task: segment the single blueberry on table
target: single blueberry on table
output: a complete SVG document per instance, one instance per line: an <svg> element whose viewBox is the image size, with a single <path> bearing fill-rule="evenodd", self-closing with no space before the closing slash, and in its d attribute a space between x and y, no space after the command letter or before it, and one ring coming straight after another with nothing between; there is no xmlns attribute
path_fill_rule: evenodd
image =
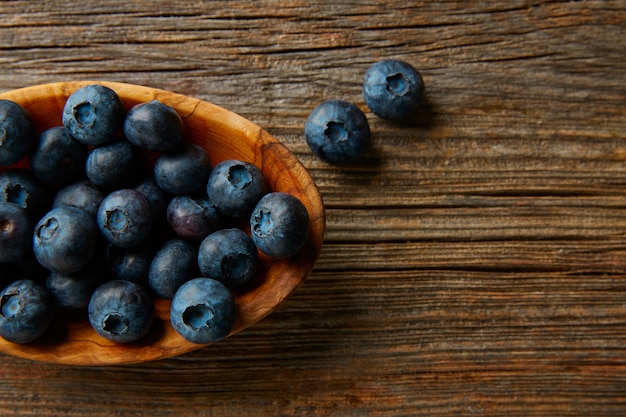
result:
<svg viewBox="0 0 626 417"><path fill-rule="evenodd" d="M104 197L103 193L92 183L88 180L82 180L66 186L58 190L55 196L52 204L52 208L55 208L63 206L71 206L79 208L85 211L95 218L98 209Z"/></svg>
<svg viewBox="0 0 626 417"><path fill-rule="evenodd" d="M363 96L367 105L373 113L382 118L397 121L406 120L413 115L421 102L424 91L424 85L422 77L414 67L404 61L396 60L382 60L370 66L366 72L363 83Z"/></svg>
<svg viewBox="0 0 626 417"><path fill-rule="evenodd" d="M91 149L86 160L85 169L87 177L93 184L99 187L111 189L120 188L127 185L136 175L140 167L140 156L136 148L128 141L122 139Z"/></svg>
<svg viewBox="0 0 626 417"><path fill-rule="evenodd" d="M108 242L120 247L127 248L139 245L147 239L151 232L153 221L153 215L152 208L149 201L144 195L137 191L132 189L122 189L114 191L105 197L98 210L96 217L97 224L102 234Z"/></svg>
<svg viewBox="0 0 626 417"><path fill-rule="evenodd" d="M312 152L324 162L336 165L346 165L356 162L366 151L369 145L371 134L367 119L361 110L355 105L349 102L341 100L329 100L321 103L311 112L306 121L304 131L307 143Z"/></svg>
<svg viewBox="0 0 626 417"><path fill-rule="evenodd" d="M100 270L95 266L88 266L73 274L68 274L50 273L46 280L46 286L56 306L61 309L66 310L76 310L86 308L94 291L102 283L102 275Z"/></svg>
<svg viewBox="0 0 626 417"><path fill-rule="evenodd" d="M107 244L104 250L104 255L108 271L112 279L120 279L127 280L142 284L147 284L149 268L155 253L155 243L150 239L148 239L137 246L126 248L119 247L112 244Z"/></svg>
<svg viewBox="0 0 626 417"><path fill-rule="evenodd" d="M200 189L206 185L211 170L209 157L206 151L201 147L192 143L187 143L177 148L167 152L163 152L156 160L154 166L154 178L157 184L164 190L172 194L179 195L183 195L192 193Z"/></svg>
<svg viewBox="0 0 626 417"><path fill-rule="evenodd" d="M26 209L34 223L50 209L51 201L51 197L45 184L35 177L31 170L24 169L11 169L0 172L0 201L10 202Z"/></svg>
<svg viewBox="0 0 626 417"><path fill-rule="evenodd" d="M279 259L293 256L301 249L307 239L310 221L307 210L300 200L291 194L279 192L272 192L263 197L256 206L250 218L251 236L253 241L260 250L271 257Z"/></svg>
<svg viewBox="0 0 626 417"><path fill-rule="evenodd" d="M124 133L126 137L133 145L152 151L167 151L178 147L183 141L183 123L182 119L175 110L175 109L157 100L150 101L138 104L132 107L127 114L124 123Z"/></svg>
<svg viewBox="0 0 626 417"><path fill-rule="evenodd" d="M240 229L236 228L218 230L206 237L200 245L198 252L198 263L202 276L220 281L229 288L239 287L250 280L255 274L259 267L259 258L256 246L249 236Z"/></svg>
<svg viewBox="0 0 626 417"><path fill-rule="evenodd" d="M62 115L62 123L76 140L87 145L99 146L109 142L122 127L124 119L124 110L121 100L115 91L105 86L93 84L78 89L69 96L65 104Z"/></svg>
<svg viewBox="0 0 626 417"><path fill-rule="evenodd" d="M174 239L165 242L155 255L149 268L148 280L150 288L161 298L172 299L177 289L184 283L196 276L197 262L197 251L196 247L185 241L178 239Z"/></svg>
<svg viewBox="0 0 626 417"><path fill-rule="evenodd" d="M224 225L225 221L215 206L206 198L196 198L189 196L176 196L170 202L167 208L166 215L167 222L176 235L182 239L192 242L199 242L211 233L219 229Z"/></svg>
<svg viewBox="0 0 626 417"><path fill-rule="evenodd" d="M9 341L22 344L31 342L43 334L48 328L53 319L54 311L54 304L45 286L29 279L22 279L14 282L5 287L0 293L0 336Z"/></svg>
<svg viewBox="0 0 626 417"><path fill-rule="evenodd" d="M32 245L33 222L25 209L12 203L4 202L0 202L0 262L15 262L26 256L31 251Z"/></svg>
<svg viewBox="0 0 626 417"><path fill-rule="evenodd" d="M236 308L234 298L226 286L218 281L208 278L194 278L181 285L173 297L170 309L170 321L175 331L188 341L199 344L206 344L221 341L229 335L233 328L236 316Z"/></svg>
<svg viewBox="0 0 626 417"><path fill-rule="evenodd" d="M63 206L51 210L41 218L35 227L33 239L33 248L36 259L39 263L50 271L65 274L71 274L77 272L88 264L91 260L98 242L98 231L94 218L85 211L75 207Z"/></svg>
<svg viewBox="0 0 626 417"><path fill-rule="evenodd" d="M256 166L250 163L238 160L226 160L217 164L210 174L207 185L207 194L210 200L217 208L221 213L231 218L238 219L247 217L258 201L267 191L267 185L262 173Z"/></svg>
<svg viewBox="0 0 626 417"><path fill-rule="evenodd" d="M37 134L35 125L29 114L19 104L12 101L4 99L0 101L0 166L7 166L15 163L21 160L36 146Z"/></svg>
<svg viewBox="0 0 626 417"><path fill-rule="evenodd" d="M113 280L104 283L95 290L88 304L88 316L90 324L99 335L111 341L121 343L129 343L139 340L148 333L154 320L154 306L152 296L147 288L134 282L123 280Z"/></svg>
<svg viewBox="0 0 626 417"><path fill-rule="evenodd" d="M42 132L36 147L30 155L29 161L31 170L38 179L45 183L51 184L66 184L77 180L85 176L85 162L87 158L87 146L75 140L64 126L55 126Z"/></svg>

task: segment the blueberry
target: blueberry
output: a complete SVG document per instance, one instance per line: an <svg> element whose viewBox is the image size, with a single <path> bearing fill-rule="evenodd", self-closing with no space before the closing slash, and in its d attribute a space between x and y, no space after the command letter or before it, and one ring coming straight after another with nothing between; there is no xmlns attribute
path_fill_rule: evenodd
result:
<svg viewBox="0 0 626 417"><path fill-rule="evenodd" d="M11 202L27 210L33 221L35 222L45 213L50 209L51 202L51 198L47 188L40 180L38 180L30 170L22 169L11 169L0 172L0 201Z"/></svg>
<svg viewBox="0 0 626 417"><path fill-rule="evenodd" d="M32 280L25 279L16 281L4 288L0 294L0 336L9 341L22 344L31 342L36 339L46 331L52 321L54 310L53 302L48 292L44 286Z"/></svg>
<svg viewBox="0 0 626 417"><path fill-rule="evenodd" d="M369 145L371 133L367 119L361 110L355 105L349 102L341 100L328 100L318 105L310 114L305 123L304 131L307 143L312 152L324 162L336 165L346 165L356 162L366 151Z"/></svg>
<svg viewBox="0 0 626 417"><path fill-rule="evenodd" d="M210 161L207 152L200 146L193 144L186 144L171 151L162 153L155 162L154 169L154 178L158 185L164 190L172 194L181 195L193 193L206 185L210 172Z"/></svg>
<svg viewBox="0 0 626 417"><path fill-rule="evenodd" d="M267 186L262 173L256 166L250 163L238 160L226 160L217 164L212 171L209 177L207 185L207 193L209 198L221 213L232 218L243 218L248 216L256 204L267 191Z"/></svg>
<svg viewBox="0 0 626 417"><path fill-rule="evenodd" d="M205 198L194 198L190 196L176 196L170 202L167 208L167 222L178 237L191 242L199 242L211 233L221 228L224 223L221 215L210 201Z"/></svg>
<svg viewBox="0 0 626 417"><path fill-rule="evenodd" d="M152 208L149 201L144 195L137 191L132 189L122 189L113 192L106 196L99 207L96 218L98 227L106 240L114 245L125 248L136 246L144 242L149 235L151 231L153 220L153 215Z"/></svg>
<svg viewBox="0 0 626 417"><path fill-rule="evenodd" d="M382 60L370 66L365 75L363 85L363 96L367 105L373 113L382 118L397 121L404 121L414 114L422 99L424 88L423 79L417 70L406 62L398 60Z"/></svg>
<svg viewBox="0 0 626 417"><path fill-rule="evenodd" d="M181 118L173 108L163 103L156 100L138 104L131 108L126 116L124 123L124 133L128 140L136 146L153 151L165 151L173 149L183 143L183 122Z"/></svg>
<svg viewBox="0 0 626 417"><path fill-rule="evenodd" d="M148 199L151 205L155 217L164 215L167 209L167 207L172 198L170 194L158 186L153 177L146 177L132 188L137 191L138 191Z"/></svg>
<svg viewBox="0 0 626 417"><path fill-rule="evenodd" d="M140 167L140 158L139 154L133 145L129 142L123 139L94 148L89 153L86 161L85 168L86 174L89 180L96 186L111 189L120 188L128 184L136 175Z"/></svg>
<svg viewBox="0 0 626 417"><path fill-rule="evenodd" d="M57 307L66 310L74 310L86 308L94 291L101 283L102 279L102 275L96 267L87 267L73 274L68 274L50 273L46 280L46 286L54 302Z"/></svg>
<svg viewBox="0 0 626 417"><path fill-rule="evenodd" d="M200 245L198 252L198 265L203 276L217 280L230 288L238 287L250 280L259 269L259 258L256 246L248 235L240 229L233 228L216 231L205 238Z"/></svg>
<svg viewBox="0 0 626 417"><path fill-rule="evenodd" d="M170 310L170 321L174 329L185 339L193 343L204 344L215 342L225 339L232 331L235 321L236 311L234 299L228 288L218 281L208 278L195 278L181 285L173 297Z"/></svg>
<svg viewBox="0 0 626 417"><path fill-rule="evenodd" d="M13 262L22 258L31 251L32 243L33 222L25 209L12 203L4 202L0 202L0 262Z"/></svg>
<svg viewBox="0 0 626 417"><path fill-rule="evenodd" d="M150 266L148 278L149 286L159 297L171 299L176 291L181 285L195 276L197 261L197 250L192 244L178 239L174 239L166 242L159 250L154 257Z"/></svg>
<svg viewBox="0 0 626 417"><path fill-rule="evenodd" d="M5 166L13 164L21 160L35 147L37 139L37 134L35 125L29 114L18 104L9 100L0 100L0 166Z"/></svg>
<svg viewBox="0 0 626 417"><path fill-rule="evenodd" d="M310 223L308 213L301 201L291 194L279 192L272 192L263 197L255 208L250 218L251 236L257 247L266 254L275 258L287 258L293 256L301 249L307 238Z"/></svg>
<svg viewBox="0 0 626 417"><path fill-rule="evenodd" d="M97 333L110 341L121 343L128 343L136 341L145 336L150 329L154 320L154 307L152 298L147 288L134 282L123 280L113 280L100 285L94 292L88 304L88 315L90 324Z"/></svg>
<svg viewBox="0 0 626 417"><path fill-rule="evenodd" d="M62 206L72 206L82 209L95 218L98 209L104 197L101 191L92 183L88 180L82 180L66 186L58 190L55 196L52 204L52 208L56 208Z"/></svg>
<svg viewBox="0 0 626 417"><path fill-rule="evenodd" d="M155 244L149 239L139 245L127 248L123 248L110 244L105 247L105 259L111 278L127 280L142 284L147 284L149 268L155 253Z"/></svg>
<svg viewBox="0 0 626 417"><path fill-rule="evenodd" d="M124 111L122 103L115 91L105 86L95 84L80 88L71 94L68 98L63 109L62 120L63 125L69 130L74 138L80 142L88 145L99 146L109 142L122 127L124 118Z"/></svg>
<svg viewBox="0 0 626 417"><path fill-rule="evenodd" d="M84 211L78 208L69 206L63 206L51 210L41 218L35 227L33 239L33 248L36 259L43 266L53 272L68 274L75 273L87 265L92 259L98 240L98 232L94 218Z"/></svg>
<svg viewBox="0 0 626 417"><path fill-rule="evenodd" d="M44 131L40 136L37 146L31 154L29 160L31 170L38 179L45 183L64 184L75 181L84 176L85 168L85 163L87 156L87 147L73 138L68 130L62 126L55 126Z"/></svg>

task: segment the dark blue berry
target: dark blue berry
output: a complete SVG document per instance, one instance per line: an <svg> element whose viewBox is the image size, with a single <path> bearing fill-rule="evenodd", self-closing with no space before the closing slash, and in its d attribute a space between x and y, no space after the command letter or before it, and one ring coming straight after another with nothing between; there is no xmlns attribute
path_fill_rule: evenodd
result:
<svg viewBox="0 0 626 417"><path fill-rule="evenodd" d="M32 244L33 222L25 209L12 203L4 202L0 202L0 262L14 262L26 256L31 250Z"/></svg>
<svg viewBox="0 0 626 417"><path fill-rule="evenodd" d="M170 321L175 331L188 341L199 344L204 344L221 341L229 335L233 328L235 321L236 311L234 299L228 288L218 281L208 278L195 278L181 285L173 297L170 310Z"/></svg>
<svg viewBox="0 0 626 417"><path fill-rule="evenodd" d="M361 110L355 105L349 102L341 100L328 100L318 105L310 114L305 123L305 136L308 146L315 155L323 161L335 165L344 165L355 163L366 151L369 145L371 133L367 119Z"/></svg>
<svg viewBox="0 0 626 417"><path fill-rule="evenodd" d="M99 207L96 218L98 227L108 242L120 247L127 248L139 245L147 239L151 231L153 220L153 215L152 208L149 201L144 195L137 191L132 189L122 189L113 192L106 196Z"/></svg>
<svg viewBox="0 0 626 417"><path fill-rule="evenodd" d="M71 133L76 140L88 145L99 146L109 142L122 127L124 118L124 111L122 103L116 92L108 87L94 84L83 87L72 93L68 98L63 109L62 120L63 124Z"/></svg>
<svg viewBox="0 0 626 417"><path fill-rule="evenodd" d="M155 244L149 239L137 246L126 248L119 247L109 243L105 248L105 260L110 274L110 278L127 280L142 284L147 284L149 268L155 253Z"/></svg>
<svg viewBox="0 0 626 417"><path fill-rule="evenodd" d="M140 183L133 187L134 190L138 191L148 199L152 207L155 218L163 216L166 212L168 205L172 198L170 194L158 186L153 177L145 177Z"/></svg>
<svg viewBox="0 0 626 417"><path fill-rule="evenodd" d="M202 188L206 185L210 172L210 161L207 152L200 146L193 144L186 144L171 151L163 153L156 159L154 167L154 178L157 184L164 190L172 194L179 195L190 194Z"/></svg>
<svg viewBox="0 0 626 417"><path fill-rule="evenodd" d="M46 280L46 286L54 302L57 307L66 310L74 310L86 308L95 289L101 284L102 278L101 271L96 267L87 267L73 274L68 274L50 273Z"/></svg>
<svg viewBox="0 0 626 417"><path fill-rule="evenodd" d="M88 305L88 315L90 324L97 333L108 340L121 343L128 343L136 341L145 336L150 329L154 319L154 307L152 298L147 288L134 282L123 280L113 280L100 285L94 292Z"/></svg>
<svg viewBox="0 0 626 417"><path fill-rule="evenodd" d="M256 246L248 235L240 229L234 228L216 231L205 238L200 245L198 252L198 264L202 275L219 281L230 288L238 287L250 280L255 274L259 267L259 258Z"/></svg>
<svg viewBox="0 0 626 417"><path fill-rule="evenodd" d="M4 288L0 294L0 336L9 341L16 343L28 343L38 338L48 329L54 314L54 304L48 292L44 286L32 280L17 280Z"/></svg>
<svg viewBox="0 0 626 417"><path fill-rule="evenodd" d="M197 250L193 245L185 241L177 239L173 239L166 242L159 250L154 257L150 266L148 278L149 285L156 295L162 298L171 299L178 288L185 282L196 276L197 262Z"/></svg>
<svg viewBox="0 0 626 417"><path fill-rule="evenodd" d="M45 183L62 184L66 184L77 180L84 176L85 170L85 163L87 156L87 147L73 138L68 130L62 126L57 126L45 130L40 136L37 146L31 154L29 160L31 170L38 179Z"/></svg>
<svg viewBox="0 0 626 417"><path fill-rule="evenodd" d="M33 248L36 259L39 263L50 271L65 274L75 273L87 265L91 260L98 242L98 232L94 218L85 211L75 207L63 206L51 210L41 218L35 227L33 241Z"/></svg>
<svg viewBox="0 0 626 417"><path fill-rule="evenodd" d="M194 198L190 196L177 196L172 199L167 208L167 222L178 237L191 242L199 242L211 233L222 227L224 220L213 204L207 198Z"/></svg>
<svg viewBox="0 0 626 417"><path fill-rule="evenodd" d="M0 166L5 166L13 164L21 160L35 147L37 139L37 134L35 125L29 114L18 104L9 100L0 100Z"/></svg>
<svg viewBox="0 0 626 417"><path fill-rule="evenodd" d="M178 147L183 141L183 123L181 118L173 108L163 103L156 100L138 104L131 108L127 114L124 123L124 134L131 143L141 148L153 151L167 151Z"/></svg>
<svg viewBox="0 0 626 417"><path fill-rule="evenodd" d="M120 188L128 184L136 176L140 166L140 158L139 154L133 145L129 142L123 139L94 148L89 153L86 161L85 168L87 177L95 186L112 189Z"/></svg>
<svg viewBox="0 0 626 417"><path fill-rule="evenodd" d="M374 114L382 118L397 121L407 120L413 115L421 102L424 90L424 85L422 77L414 67L404 61L396 60L382 60L370 66L365 75L363 85L363 96L367 105Z"/></svg>
<svg viewBox="0 0 626 417"><path fill-rule="evenodd" d="M71 206L79 208L85 211L95 218L98 209L104 197L101 191L92 183L88 180L82 180L66 186L57 191L52 204L53 208L64 206Z"/></svg>
<svg viewBox="0 0 626 417"><path fill-rule="evenodd" d="M215 166L210 175L207 186L207 193L210 200L217 208L220 212L229 217L237 219L247 217L256 204L267 191L267 186L262 173L256 166L250 163L238 160L227 160L219 163Z"/></svg>
<svg viewBox="0 0 626 417"><path fill-rule="evenodd" d="M0 201L10 202L26 209L34 223L50 209L51 201L51 197L47 188L40 180L38 180L30 170L22 169L12 169L0 172Z"/></svg>
<svg viewBox="0 0 626 417"><path fill-rule="evenodd" d="M287 258L293 256L301 249L307 238L310 223L308 213L301 201L291 194L279 192L272 192L263 197L255 208L250 218L251 236L257 247L266 254L275 258Z"/></svg>

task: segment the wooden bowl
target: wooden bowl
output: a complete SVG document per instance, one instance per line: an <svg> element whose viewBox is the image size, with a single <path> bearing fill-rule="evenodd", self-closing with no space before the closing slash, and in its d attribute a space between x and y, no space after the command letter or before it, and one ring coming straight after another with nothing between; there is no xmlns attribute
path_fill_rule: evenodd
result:
<svg viewBox="0 0 626 417"><path fill-rule="evenodd" d="M303 202L307 209L311 220L308 240L300 252L288 260L275 260L262 256L262 269L252 286L234 293L237 307L237 318L232 335L256 323L270 313L307 278L320 253L325 229L325 216L323 204L316 185L296 157L274 137L250 121L228 110L198 99L167 91L129 84L95 81L82 81L47 84L19 89L0 94L0 99L11 99L23 106L33 117L39 132L51 127L61 125L62 110L69 95L77 89L88 84L102 84L115 90L120 97L126 110L139 103L155 99L174 107L185 122L187 139L205 148L213 165L225 159L238 159L251 162L261 169L272 191L281 191L293 194ZM32 360L63 364L92 366L137 363L156 360L186 353L205 346L188 342L175 332L169 322L169 300L157 299L155 324L149 334L137 343L121 344L108 341L95 333L88 322L86 314L60 314L46 333L36 341L26 344L15 344L0 338L0 352Z"/></svg>

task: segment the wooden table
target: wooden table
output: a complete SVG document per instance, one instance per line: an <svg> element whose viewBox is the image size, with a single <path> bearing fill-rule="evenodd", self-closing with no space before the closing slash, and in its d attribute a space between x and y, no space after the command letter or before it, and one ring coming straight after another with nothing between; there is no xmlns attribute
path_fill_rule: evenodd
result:
<svg viewBox="0 0 626 417"><path fill-rule="evenodd" d="M308 281L273 314L230 340L179 357L140 365L98 368L66 367L0 356L0 416L343 416L624 416L626 411L626 1L390 1L273 1L237 2L100 0L93 1L0 2L0 91L36 84L81 79L120 81L166 89L204 99L237 112L270 131L298 156L317 182L327 207L327 231L322 255ZM366 112L373 134L373 144L363 164L339 169L320 162L308 151L303 134L304 120L317 104L332 97L352 101ZM413 124L400 125L378 119L365 107L360 86L367 66L383 58L403 58L421 70L427 89L425 102Z"/></svg>

